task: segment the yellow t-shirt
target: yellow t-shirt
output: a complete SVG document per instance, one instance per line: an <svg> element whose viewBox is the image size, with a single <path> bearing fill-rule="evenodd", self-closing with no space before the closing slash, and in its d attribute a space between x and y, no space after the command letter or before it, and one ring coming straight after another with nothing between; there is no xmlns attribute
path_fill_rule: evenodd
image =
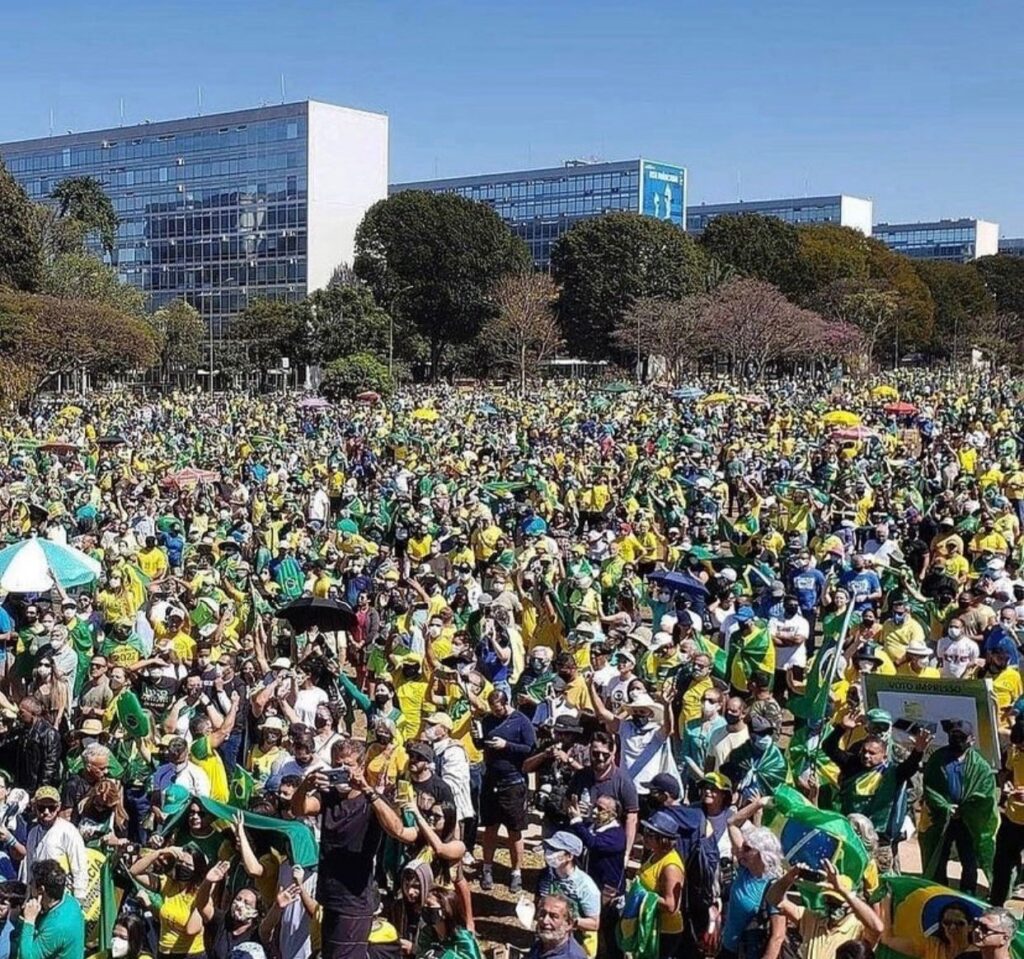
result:
<svg viewBox="0 0 1024 959"><path fill-rule="evenodd" d="M138 553L138 564L143 573L152 579L167 572L168 568L168 560L166 555L159 547L154 547L153 549L143 550Z"/></svg>
<svg viewBox="0 0 1024 959"><path fill-rule="evenodd" d="M191 889L183 887L172 878L164 877L161 882L159 890L164 899L159 909L159 954L191 955L204 953L204 939L202 928L197 935L191 936L184 931L194 907L198 887Z"/></svg>
<svg viewBox="0 0 1024 959"><path fill-rule="evenodd" d="M1004 718L1003 711L1007 709L1024 694L1024 687L1019 670L1015 667L1008 667L992 679L992 689L996 700L998 713L997 720L1001 728L1008 728L1008 724Z"/></svg>
<svg viewBox="0 0 1024 959"><path fill-rule="evenodd" d="M1010 773L1010 784L1015 788L1024 788L1024 748L1015 745L1011 745L1005 761L1005 767ZM1006 813L1009 820L1018 825L1024 825L1024 799L1016 799L1012 793L1007 797L1006 808Z"/></svg>
<svg viewBox="0 0 1024 959"><path fill-rule="evenodd" d="M682 861L676 848L672 849L657 859L648 859L640 868L637 877L645 889L652 892L658 892L661 874L670 866L675 866L684 874L684 869ZM681 910L671 914L665 914L659 910L659 931L665 934L672 934L682 932L683 928L683 919Z"/></svg>

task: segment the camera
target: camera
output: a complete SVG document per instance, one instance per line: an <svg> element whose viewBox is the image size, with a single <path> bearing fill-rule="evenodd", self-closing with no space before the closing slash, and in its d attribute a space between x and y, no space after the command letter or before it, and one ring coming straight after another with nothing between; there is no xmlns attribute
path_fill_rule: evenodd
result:
<svg viewBox="0 0 1024 959"><path fill-rule="evenodd" d="M350 771L348 767L340 767L323 770L329 786L334 787L348 784L350 780Z"/></svg>
<svg viewBox="0 0 1024 959"><path fill-rule="evenodd" d="M546 783L541 785L534 795L533 805L536 810L547 816L557 819L564 819L566 803L568 792L568 785L561 783Z"/></svg>

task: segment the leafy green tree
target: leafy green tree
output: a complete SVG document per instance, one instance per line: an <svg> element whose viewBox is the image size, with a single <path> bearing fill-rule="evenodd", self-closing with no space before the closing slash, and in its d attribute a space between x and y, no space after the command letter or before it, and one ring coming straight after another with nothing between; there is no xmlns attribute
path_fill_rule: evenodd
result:
<svg viewBox="0 0 1024 959"><path fill-rule="evenodd" d="M0 285L18 290L33 291L39 288L42 272L42 253L36 226L36 218L33 205L24 191L0 160Z"/></svg>
<svg viewBox="0 0 1024 959"><path fill-rule="evenodd" d="M998 312L1004 314L1016 314L1024 318L1024 257L1004 255L985 256L972 263L993 298Z"/></svg>
<svg viewBox="0 0 1024 959"><path fill-rule="evenodd" d="M972 345L974 339L985 327L995 312L995 300L985 285L981 275L972 264L921 260L914 263L915 270L927 287L935 304L935 327L930 348L937 355L949 357L956 363Z"/></svg>
<svg viewBox="0 0 1024 959"><path fill-rule="evenodd" d="M878 240L868 239L867 244L869 273L867 278L877 289L890 292L896 296L897 311L887 335L885 331L875 345L882 354L894 355L898 341L900 354L924 348L932 339L935 321L935 305L930 292L915 268L913 260L892 250Z"/></svg>
<svg viewBox="0 0 1024 959"><path fill-rule="evenodd" d="M50 193L50 198L56 201L59 216L74 221L81 229L84 235L94 232L98 235L103 248L108 253L114 252L118 219L111 201L99 180L90 176L77 176L62 179Z"/></svg>
<svg viewBox="0 0 1024 959"><path fill-rule="evenodd" d="M366 391L374 391L385 397L393 392L394 384L385 364L373 355L366 353L357 353L333 361L326 366L321 380L320 389L321 394L330 400L352 399Z"/></svg>
<svg viewBox="0 0 1024 959"><path fill-rule="evenodd" d="M436 378L447 347L473 340L495 310L490 294L496 282L505 274L529 268L529 250L490 207L453 195L407 190L372 205L356 232L354 271L369 286L377 302L397 320L405 320L428 341L431 373Z"/></svg>
<svg viewBox="0 0 1024 959"><path fill-rule="evenodd" d="M297 303L280 300L258 299L251 303L234 322L232 332L244 350L247 369L258 372L259 388L265 391L270 381L270 370L281 368L283 358L293 367L307 360L307 333L309 322L309 305L305 302Z"/></svg>
<svg viewBox="0 0 1024 959"><path fill-rule="evenodd" d="M559 322L570 350L577 356L594 359L614 358L629 364L635 355L624 349L614 339L615 330L638 297L678 298L702 290L707 256L694 240L670 223L631 213L613 213L579 222L554 243L551 260L552 275L561 288L558 309Z"/></svg>
<svg viewBox="0 0 1024 959"><path fill-rule="evenodd" d="M898 321L900 305L898 295L882 281L855 279L839 279L816 293L810 304L827 319L849 323L861 331L866 360L869 365L873 363L880 345L899 339Z"/></svg>
<svg viewBox="0 0 1024 959"><path fill-rule="evenodd" d="M867 280L870 274L868 238L855 229L834 224L804 224L797 228L798 248L793 264L790 284L786 291L802 302L812 299L815 294L832 283L845 280Z"/></svg>
<svg viewBox="0 0 1024 959"><path fill-rule="evenodd" d="M183 299L176 299L152 315L151 323L159 338L160 348L160 371L162 381L167 382L175 372L197 369L204 354L203 346L206 336L206 327L198 311Z"/></svg>
<svg viewBox="0 0 1024 959"><path fill-rule="evenodd" d="M140 317L146 314L146 300L143 292L130 284L121 282L115 269L88 253L79 251L59 254L44 265L41 292L63 299L82 299L105 304L118 311Z"/></svg>
<svg viewBox="0 0 1024 959"><path fill-rule="evenodd" d="M390 324L388 313L378 306L369 288L364 283L357 282L331 285L310 295L307 301L310 308L309 347L313 361L323 364L359 352L369 353L384 358L388 353Z"/></svg>
<svg viewBox="0 0 1024 959"><path fill-rule="evenodd" d="M714 259L731 268L737 274L767 281L785 289L790 289L793 270L797 260L799 241L796 227L777 218L753 214L717 216L710 222L700 238L700 244Z"/></svg>

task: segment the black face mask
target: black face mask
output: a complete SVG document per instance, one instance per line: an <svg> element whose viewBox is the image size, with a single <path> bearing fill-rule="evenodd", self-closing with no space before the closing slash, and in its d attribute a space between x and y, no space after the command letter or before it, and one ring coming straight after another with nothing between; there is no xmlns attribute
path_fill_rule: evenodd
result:
<svg viewBox="0 0 1024 959"><path fill-rule="evenodd" d="M741 714L733 712L727 712L723 715L728 725L735 725L739 723L742 718Z"/></svg>
<svg viewBox="0 0 1024 959"><path fill-rule="evenodd" d="M374 697L374 701L377 706L381 707L387 704L390 699L390 695L386 693L377 693Z"/></svg>
<svg viewBox="0 0 1024 959"><path fill-rule="evenodd" d="M799 612L799 605L787 605L783 608L787 616L796 616Z"/></svg>
<svg viewBox="0 0 1024 959"><path fill-rule="evenodd" d="M314 721L315 728L320 729L328 727L330 723L330 719L331 718L317 715Z"/></svg>
<svg viewBox="0 0 1024 959"><path fill-rule="evenodd" d="M180 883L189 883L194 879L195 871L193 867L182 863L177 863L174 867L173 872L173 876L176 881Z"/></svg>
<svg viewBox="0 0 1024 959"><path fill-rule="evenodd" d="M424 906L421 911L422 920L429 925L433 925L441 919L441 911L439 907L429 906Z"/></svg>
<svg viewBox="0 0 1024 959"><path fill-rule="evenodd" d="M949 747L951 752L957 756L961 756L966 753L969 747L969 738L961 734L954 734L949 737Z"/></svg>

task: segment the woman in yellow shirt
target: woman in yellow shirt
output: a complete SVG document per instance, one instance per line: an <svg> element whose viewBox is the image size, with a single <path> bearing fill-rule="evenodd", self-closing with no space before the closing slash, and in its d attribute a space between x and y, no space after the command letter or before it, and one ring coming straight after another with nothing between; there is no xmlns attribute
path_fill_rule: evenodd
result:
<svg viewBox="0 0 1024 959"><path fill-rule="evenodd" d="M159 922L158 959L201 955L205 952L202 917L196 906L197 893L209 867L206 858L198 849L174 846L149 852L140 857L131 867L130 872L141 887L159 892L162 898L156 910ZM170 876L155 875L152 870L158 860L173 864Z"/></svg>
<svg viewBox="0 0 1024 959"><path fill-rule="evenodd" d="M678 834L678 824L670 814L664 811L656 811L642 826L643 843L646 855L637 877L643 887L648 891L657 895L659 900L658 918L659 928L659 957L671 957L677 955L682 941L683 921L681 910L682 892L684 880L684 867L676 845Z"/></svg>

